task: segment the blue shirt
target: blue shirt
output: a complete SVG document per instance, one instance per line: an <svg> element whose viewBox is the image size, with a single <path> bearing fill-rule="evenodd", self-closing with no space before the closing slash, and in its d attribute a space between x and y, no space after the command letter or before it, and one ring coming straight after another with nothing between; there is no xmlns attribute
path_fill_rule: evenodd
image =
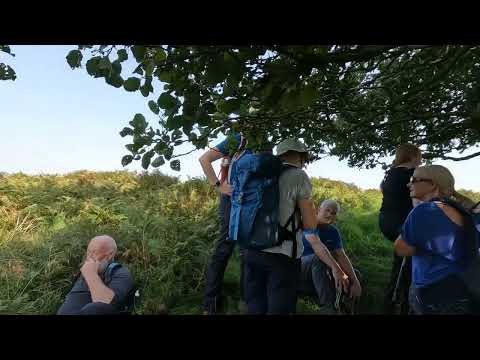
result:
<svg viewBox="0 0 480 360"><path fill-rule="evenodd" d="M322 242L327 248L330 252L336 250L343 248L342 240L340 234L338 230L335 226L327 224L328 225L321 225L317 226L315 232L319 237ZM304 251L302 255L303 256L314 254L313 248L311 246L308 240L303 236Z"/></svg>
<svg viewBox="0 0 480 360"><path fill-rule="evenodd" d="M449 275L465 271L465 265L466 249L464 245L466 241L464 232L462 227L453 222L434 202L426 202L419 205L412 210L408 216L403 226L402 233L402 238L407 244L416 248L416 253L412 259L412 278L414 286L418 288L424 287L435 283Z"/></svg>

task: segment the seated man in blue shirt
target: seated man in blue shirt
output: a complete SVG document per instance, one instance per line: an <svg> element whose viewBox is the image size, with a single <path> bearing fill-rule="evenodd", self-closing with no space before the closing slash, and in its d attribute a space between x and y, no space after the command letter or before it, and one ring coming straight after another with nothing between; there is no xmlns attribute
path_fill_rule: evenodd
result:
<svg viewBox="0 0 480 360"><path fill-rule="evenodd" d="M87 251L86 258L80 270L81 273L70 292L68 293L64 302L58 311L56 315L108 315L119 314L124 308L133 289L133 281L129 270L117 263L112 263L117 250L117 246L114 239L106 234L92 238L88 246Z"/></svg>
<svg viewBox="0 0 480 360"><path fill-rule="evenodd" d="M324 200L317 212L317 226L316 233L320 239L327 248L343 270L348 276L350 282L348 296L351 298L357 298L361 296L362 289L358 277L358 272L354 270L350 261L343 248L342 240L338 229L332 225L336 220L338 211L340 210L339 204L333 200ZM300 294L315 296L318 303L335 314L336 290L332 275L330 273L328 266L319 259L314 253L309 243L304 237L303 239L304 251L302 255L300 290Z"/></svg>

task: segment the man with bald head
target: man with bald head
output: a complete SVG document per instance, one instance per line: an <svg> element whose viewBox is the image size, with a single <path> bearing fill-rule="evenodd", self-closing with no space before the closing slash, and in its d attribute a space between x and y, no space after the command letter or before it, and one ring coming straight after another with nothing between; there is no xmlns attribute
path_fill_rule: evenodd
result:
<svg viewBox="0 0 480 360"><path fill-rule="evenodd" d="M107 235L102 235L92 238L88 245L85 260L80 269L80 275L71 290L67 295L65 301L57 312L57 315L101 315L118 314L125 304L129 295L133 288L133 281L129 270L125 267L113 262L117 249L116 241L111 237Z"/></svg>

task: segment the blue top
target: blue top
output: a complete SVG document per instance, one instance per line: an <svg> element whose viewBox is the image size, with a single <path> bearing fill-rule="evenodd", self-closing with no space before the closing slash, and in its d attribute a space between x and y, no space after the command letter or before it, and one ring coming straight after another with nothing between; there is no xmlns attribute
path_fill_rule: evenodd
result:
<svg viewBox="0 0 480 360"><path fill-rule="evenodd" d="M229 155L227 147L228 139L227 137L225 140L214 146L219 151L224 155ZM241 138L241 137L240 133L234 133L235 140L238 142L238 147L240 146Z"/></svg>
<svg viewBox="0 0 480 360"><path fill-rule="evenodd" d="M327 248L330 251L338 250L343 248L343 244L342 241L341 236L338 230L335 226L327 224L328 225L321 225L317 226L315 232L319 237L322 242ZM314 254L313 248L311 246L308 240L303 236L304 251L302 255L303 256Z"/></svg>
<svg viewBox="0 0 480 360"><path fill-rule="evenodd" d="M435 283L449 275L463 272L466 266L465 262L466 250L464 244L466 240L463 228L455 223L433 202L427 202L420 204L411 211L406 220L403 226L402 233L402 237L407 244L416 248L416 253L412 259L412 280L415 287L420 288Z"/></svg>

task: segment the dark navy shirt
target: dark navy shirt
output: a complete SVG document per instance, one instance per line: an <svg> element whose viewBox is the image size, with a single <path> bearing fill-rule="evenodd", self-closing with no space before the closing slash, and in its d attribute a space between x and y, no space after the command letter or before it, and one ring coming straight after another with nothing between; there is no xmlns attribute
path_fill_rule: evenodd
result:
<svg viewBox="0 0 480 360"><path fill-rule="evenodd" d="M317 226L316 233L319 237L322 242L327 248L330 252L335 250L342 249L343 247L342 239L338 230L335 226L327 224L328 225L321 225ZM303 236L304 251L302 255L303 256L314 254L313 248L311 246L308 240Z"/></svg>
<svg viewBox="0 0 480 360"><path fill-rule="evenodd" d="M72 315L76 314L86 305L92 302L91 294L87 284L82 275L80 275L70 292L67 295L65 301L57 312L57 315ZM126 267L122 266L121 267L114 269L109 282L105 285L113 291L115 295L111 303L117 310L121 310L121 307L125 304L128 295L133 288L133 280L129 271Z"/></svg>

